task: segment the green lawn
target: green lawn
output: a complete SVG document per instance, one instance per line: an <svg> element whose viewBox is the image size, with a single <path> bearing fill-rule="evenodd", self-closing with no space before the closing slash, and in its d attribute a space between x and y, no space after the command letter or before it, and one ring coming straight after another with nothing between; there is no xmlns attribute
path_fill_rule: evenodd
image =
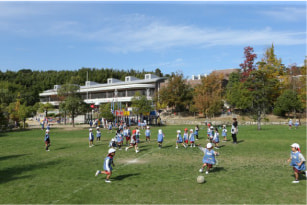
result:
<svg viewBox="0 0 307 205"><path fill-rule="evenodd" d="M0 133L0 204L22 204L26 203L37 204L149 204L306 204L306 180L303 176L299 184L292 184L294 177L292 169L286 161L290 154L290 144L296 142L300 144L302 152L306 159L306 126L290 130L285 126L262 126L262 131L257 131L255 126L240 126L238 137L239 144L235 145L229 142L219 144L223 146L219 151L218 164L211 173L207 174L197 172L202 164L203 153L197 148L183 148L175 149L176 129L195 128L191 126L168 126L162 128L166 136L162 149L158 149L156 142L158 128L152 127L152 143L144 143L144 130L141 136L140 152L136 154L133 150L118 150L114 159L115 165L111 185L104 182L105 175L94 176L97 169L101 169L108 149L108 142L114 134L108 134L106 130L102 131L102 142L91 148L88 147L88 129L70 131L58 129L52 129L50 134L51 142L51 152L44 151L44 132L38 129L34 130ZM206 130L201 126L200 139L197 143L206 144ZM206 182L202 184L196 184L197 175L204 175ZM230 127L228 127L228 139L231 139L230 132Z"/></svg>

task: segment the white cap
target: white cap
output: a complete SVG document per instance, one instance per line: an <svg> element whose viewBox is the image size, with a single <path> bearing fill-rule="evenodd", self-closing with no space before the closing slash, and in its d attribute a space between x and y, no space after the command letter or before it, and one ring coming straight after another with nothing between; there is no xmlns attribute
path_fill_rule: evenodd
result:
<svg viewBox="0 0 307 205"><path fill-rule="evenodd" d="M90 128L89 131L92 131L92 128Z"/></svg>
<svg viewBox="0 0 307 205"><path fill-rule="evenodd" d="M179 130L177 130L177 133L181 133L181 131Z"/></svg>
<svg viewBox="0 0 307 205"><path fill-rule="evenodd" d="M297 149L300 148L300 147L298 143L294 143L290 146L295 148Z"/></svg>
<svg viewBox="0 0 307 205"><path fill-rule="evenodd" d="M212 126L209 128L213 129L215 127Z"/></svg>
<svg viewBox="0 0 307 205"><path fill-rule="evenodd" d="M190 129L190 132L193 132L193 129Z"/></svg>
<svg viewBox="0 0 307 205"><path fill-rule="evenodd" d="M147 130L148 129L151 127L147 126Z"/></svg>
<svg viewBox="0 0 307 205"><path fill-rule="evenodd" d="M211 143L207 143L206 149L207 148L209 149L212 148L212 144Z"/></svg>
<svg viewBox="0 0 307 205"><path fill-rule="evenodd" d="M96 129L99 129L99 127L96 127Z"/></svg>
<svg viewBox="0 0 307 205"><path fill-rule="evenodd" d="M49 133L49 129L48 130L47 128L46 133Z"/></svg>
<svg viewBox="0 0 307 205"><path fill-rule="evenodd" d="M117 151L113 148L111 148L108 150L108 154L116 152Z"/></svg>
<svg viewBox="0 0 307 205"><path fill-rule="evenodd" d="M162 134L162 129L159 129L158 132L160 134Z"/></svg>

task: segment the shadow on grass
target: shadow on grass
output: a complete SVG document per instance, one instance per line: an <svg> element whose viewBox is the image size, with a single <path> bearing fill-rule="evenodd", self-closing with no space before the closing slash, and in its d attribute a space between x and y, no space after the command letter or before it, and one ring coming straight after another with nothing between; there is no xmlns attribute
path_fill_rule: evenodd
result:
<svg viewBox="0 0 307 205"><path fill-rule="evenodd" d="M22 179L31 177L31 175L26 176L22 176L18 177L18 175L20 175L24 173L24 172L28 172L36 169L40 169L46 167L47 167L58 164L59 162L59 160L55 160L57 161L46 162L34 164L28 164L20 166L10 167L0 170L0 184L6 183L15 180Z"/></svg>
<svg viewBox="0 0 307 205"><path fill-rule="evenodd" d="M245 141L243 140L239 140L238 142L237 140L237 144L243 143Z"/></svg>
<svg viewBox="0 0 307 205"><path fill-rule="evenodd" d="M136 176L140 175L140 173L135 173L131 174L126 174L117 176L112 179L116 180L122 180L129 177Z"/></svg>
<svg viewBox="0 0 307 205"><path fill-rule="evenodd" d="M227 170L223 167L214 167L212 170L212 172L216 172L225 171Z"/></svg>
<svg viewBox="0 0 307 205"><path fill-rule="evenodd" d="M25 156L26 156L31 154L17 154L19 155L14 155L2 156L0 157L0 161L9 159L14 158Z"/></svg>

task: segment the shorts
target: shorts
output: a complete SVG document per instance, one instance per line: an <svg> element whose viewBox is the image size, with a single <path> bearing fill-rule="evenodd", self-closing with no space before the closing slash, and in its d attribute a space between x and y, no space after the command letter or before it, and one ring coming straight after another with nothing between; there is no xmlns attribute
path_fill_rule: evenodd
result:
<svg viewBox="0 0 307 205"><path fill-rule="evenodd" d="M185 140L185 143L188 144L188 140Z"/></svg>
<svg viewBox="0 0 307 205"><path fill-rule="evenodd" d="M194 141L190 141L190 143L194 143Z"/></svg>
<svg viewBox="0 0 307 205"><path fill-rule="evenodd" d="M300 173L302 171L300 170L299 170L294 167L293 166L293 171L296 173Z"/></svg>
<svg viewBox="0 0 307 205"><path fill-rule="evenodd" d="M50 140L46 140L45 143L46 145L50 143Z"/></svg>
<svg viewBox="0 0 307 205"><path fill-rule="evenodd" d="M214 166L212 164L204 163L206 164L208 168L212 168Z"/></svg>

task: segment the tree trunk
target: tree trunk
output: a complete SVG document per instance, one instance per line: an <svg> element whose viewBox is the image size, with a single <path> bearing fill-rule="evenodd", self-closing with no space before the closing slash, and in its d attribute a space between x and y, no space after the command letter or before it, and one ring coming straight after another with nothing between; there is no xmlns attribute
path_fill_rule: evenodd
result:
<svg viewBox="0 0 307 205"><path fill-rule="evenodd" d="M74 114L72 114L72 123L73 127L75 127L74 120Z"/></svg>

